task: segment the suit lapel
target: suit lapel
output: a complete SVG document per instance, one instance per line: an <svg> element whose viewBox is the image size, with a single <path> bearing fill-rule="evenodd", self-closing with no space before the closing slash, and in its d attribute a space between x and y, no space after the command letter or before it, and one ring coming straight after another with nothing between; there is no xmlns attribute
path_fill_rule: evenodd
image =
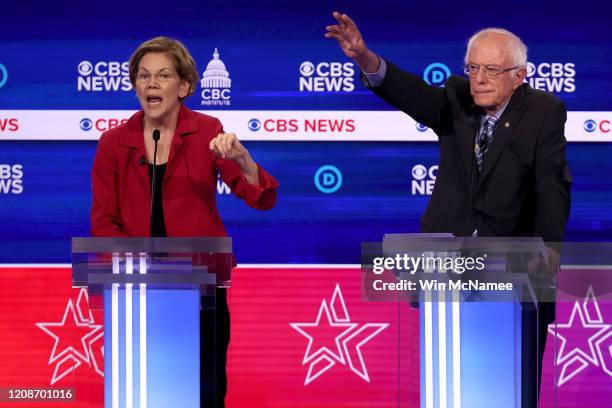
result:
<svg viewBox="0 0 612 408"><path fill-rule="evenodd" d="M524 112L524 100L527 89L527 85L521 85L514 93L506 109L503 113L493 133L493 139L484 160L482 172L479 176L477 185L474 193L478 192L490 172L495 166L507 143L514 134L514 130L522 117Z"/></svg>
<svg viewBox="0 0 612 408"><path fill-rule="evenodd" d="M148 163L143 133L143 125L144 111L139 111L128 120L127 127L127 133L120 139L120 145L131 150L130 163L127 165L135 165L138 173L140 182L144 183L148 191L150 191L150 177L147 165L140 165L141 157ZM166 175L173 164L184 143L184 137L198 131L198 126L195 114L183 105L181 105L177 121L177 125L175 133L173 137L166 170Z"/></svg>
<svg viewBox="0 0 612 408"><path fill-rule="evenodd" d="M473 164L473 160L475 137L478 127L478 114L474 112L473 114L469 114L465 119L456 120L454 125L458 142L459 142L466 171L466 177L469 177L470 171Z"/></svg>
<svg viewBox="0 0 612 408"><path fill-rule="evenodd" d="M127 127L127 133L121 138L120 143L121 146L131 149L130 160L129 166L136 165L136 171L139 176L139 181L146 186L148 191L150 191L150 180L147 163L147 155L144 142L143 133L143 123L144 113L143 111L139 111L128 120ZM145 164L142 164L141 162L144 157Z"/></svg>
<svg viewBox="0 0 612 408"><path fill-rule="evenodd" d="M175 134L174 134L168 160L166 171L168 173L176 160L176 158L180 151L184 143L185 136L198 132L198 127L195 113L191 111L183 105L181 105L179 112Z"/></svg>
<svg viewBox="0 0 612 408"><path fill-rule="evenodd" d="M480 124L479 120L483 112L482 108L475 105L470 93L469 82L466 78L455 78L457 84L457 98L460 105L465 107L463 114L457 116L453 123L453 128L455 132L456 140L459 145L465 170L466 180L473 174L472 168L474 164L474 147L476 134L479 128Z"/></svg>

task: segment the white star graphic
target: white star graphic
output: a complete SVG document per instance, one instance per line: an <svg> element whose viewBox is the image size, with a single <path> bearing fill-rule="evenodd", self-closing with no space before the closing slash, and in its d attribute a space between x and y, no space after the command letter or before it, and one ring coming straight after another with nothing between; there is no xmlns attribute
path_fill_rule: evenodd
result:
<svg viewBox="0 0 612 408"><path fill-rule="evenodd" d="M341 349L340 339L358 325L355 323L334 323L331 319L329 309L325 300L323 300L316 319L314 323L291 323L290 325L308 339L308 344L302 363L305 364L322 353L326 353L332 355L330 356L342 364L345 364L344 356ZM323 313L325 313L327 324L331 327L338 327L343 329L335 338L335 341L337 350L333 351L324 346L317 349L314 353L310 354L313 343L315 342L315 338L302 328L319 328L321 319Z"/></svg>
<svg viewBox="0 0 612 408"><path fill-rule="evenodd" d="M561 364L566 360L576 355L580 355L588 361L597 366L599 365L596 356L593 340L608 329L610 325L598 323L590 323L585 319L584 312L581 306L578 302L575 301L568 323L563 324L559 323L551 329L549 329L561 342L557 359L557 364ZM567 341L566 337L559 333L561 328L566 329L580 330L581 329L600 329L598 331L588 338L589 353L587 353L579 347L573 346L568 353L566 349L567 345ZM580 321L579 325L574 325L574 322L577 315Z"/></svg>
<svg viewBox="0 0 612 408"><path fill-rule="evenodd" d="M340 288L337 283L329 305L324 298L322 302L314 322L290 323L291 327L308 339L308 344L302 362L302 366L310 362L304 385L309 384L331 368L337 363L344 365L348 363L349 369L368 383L370 379L361 349L364 345L388 327L389 323L374 323L360 324L351 322ZM310 333L320 328L323 324L337 332L333 337L335 346L333 350L326 346L314 347L318 339Z"/></svg>
<svg viewBox="0 0 612 408"><path fill-rule="evenodd" d="M604 335L612 326L603 322L603 318L596 298L592 287L589 288L583 302L578 301L574 302L568 323L554 323L550 325L548 329L549 333L556 337L561 343L556 361L556 364L561 366L560 375L557 386L559 387L566 383L586 368L591 364L597 367L601 366L606 371L601 354L600 346L605 338L610 335ZM575 331L584 330L595 332L587 338L588 352L585 352L580 346L580 344L568 345L568 340L566 335L561 334L561 332L567 330ZM594 313L589 310L589 304L592 305Z"/></svg>
<svg viewBox="0 0 612 408"><path fill-rule="evenodd" d="M89 323L79 321L76 315L75 309L72 300L69 299L62 319L61 321L52 323L48 322L40 322L35 324L55 340L51 354L48 363L50 364L66 354L74 354L81 360L89 364L89 356L87 344L87 339L90 335L89 327ZM76 326L85 329L86 334L81 337L81 341L82 349L77 349L71 345L64 348L58 353L57 349L63 339L52 330L56 327L63 328L65 327L69 317L71 318L71 322Z"/></svg>
<svg viewBox="0 0 612 408"><path fill-rule="evenodd" d="M54 342L48 362L49 365L56 365L50 382L51 386L75 370L84 363L88 365L94 364L95 371L103 377L103 370L99 369L98 358L93 358L92 343L103 337L103 326L95 323L93 316L88 307L88 295L86 289L80 289L77 300L74 304L72 299L68 299L62 319L58 322L38 322L34 324L53 338ZM62 331L66 331L68 327L76 328L80 337L79 345L75 347L72 342L75 337L67 336L62 337ZM66 341L70 345L65 345Z"/></svg>

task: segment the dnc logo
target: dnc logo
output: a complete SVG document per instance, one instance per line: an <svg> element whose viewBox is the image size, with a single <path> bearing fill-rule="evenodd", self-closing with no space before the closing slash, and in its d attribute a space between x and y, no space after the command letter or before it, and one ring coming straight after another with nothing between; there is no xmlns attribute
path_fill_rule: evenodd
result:
<svg viewBox="0 0 612 408"><path fill-rule="evenodd" d="M451 73L449 68L445 64L436 62L427 66L423 74L423 78L428 84L436 86L443 86L444 82L450 77Z"/></svg>
<svg viewBox="0 0 612 408"><path fill-rule="evenodd" d="M4 86L8 79L8 72L5 66L1 63L0 64L0 88L2 88Z"/></svg>
<svg viewBox="0 0 612 408"><path fill-rule="evenodd" d="M334 166L330 165L324 165L317 170L314 177L314 181L315 185L319 191L323 193L330 194L334 193L341 187L342 183L342 174L338 168Z"/></svg>

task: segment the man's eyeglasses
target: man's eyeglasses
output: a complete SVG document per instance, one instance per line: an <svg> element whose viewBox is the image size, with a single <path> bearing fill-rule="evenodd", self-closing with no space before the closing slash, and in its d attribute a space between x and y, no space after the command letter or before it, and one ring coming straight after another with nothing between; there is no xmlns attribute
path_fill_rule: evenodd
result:
<svg viewBox="0 0 612 408"><path fill-rule="evenodd" d="M146 72L141 72L137 74L136 78L138 82L143 83L148 83L153 77L156 81L163 82L168 82L178 75L167 71L162 71L155 74L153 74Z"/></svg>
<svg viewBox="0 0 612 408"><path fill-rule="evenodd" d="M518 68L518 66L507 68L503 68L498 66L492 65L488 65L482 66L475 64L468 64L464 66L464 74L467 76L477 76L482 68L484 74L488 77L493 78L498 76L504 73Z"/></svg>

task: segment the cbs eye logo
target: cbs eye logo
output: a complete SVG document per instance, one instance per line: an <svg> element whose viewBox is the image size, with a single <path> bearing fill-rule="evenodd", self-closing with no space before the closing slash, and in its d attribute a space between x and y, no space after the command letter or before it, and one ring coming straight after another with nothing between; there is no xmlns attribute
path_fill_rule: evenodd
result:
<svg viewBox="0 0 612 408"><path fill-rule="evenodd" d="M87 61L83 61L79 63L78 67L78 71L79 75L86 76L90 75L93 71L93 65L91 62Z"/></svg>
<svg viewBox="0 0 612 408"><path fill-rule="evenodd" d="M417 122L416 125L416 129L420 132L426 132L429 128L426 126L422 124Z"/></svg>
<svg viewBox="0 0 612 408"><path fill-rule="evenodd" d="M79 124L81 129L84 131L88 131L92 129L93 125L93 121L91 119L87 118L82 118Z"/></svg>
<svg viewBox="0 0 612 408"><path fill-rule="evenodd" d="M305 61L300 65L299 70L301 74L302 75L307 77L313 75L315 71L315 67L313 63L309 61Z"/></svg>
<svg viewBox="0 0 612 408"><path fill-rule="evenodd" d="M427 168L423 165L415 165L412 169L412 175L415 180L422 180L426 177L428 172Z"/></svg>
<svg viewBox="0 0 612 408"><path fill-rule="evenodd" d="M411 190L411 194L415 196L427 196L432 195L438 172L438 165L426 166L422 164L417 164L412 167L411 173L412 177Z"/></svg>
<svg viewBox="0 0 612 408"><path fill-rule="evenodd" d="M591 133L598 131L602 133L608 133L611 131L610 120L602 120L598 122L592 119L588 119L583 123L583 128L586 132Z"/></svg>
<svg viewBox="0 0 612 408"><path fill-rule="evenodd" d="M259 130L261 127L261 123L259 119L254 118L250 120L249 120L247 125L249 129L249 130L254 131L254 132Z"/></svg>

